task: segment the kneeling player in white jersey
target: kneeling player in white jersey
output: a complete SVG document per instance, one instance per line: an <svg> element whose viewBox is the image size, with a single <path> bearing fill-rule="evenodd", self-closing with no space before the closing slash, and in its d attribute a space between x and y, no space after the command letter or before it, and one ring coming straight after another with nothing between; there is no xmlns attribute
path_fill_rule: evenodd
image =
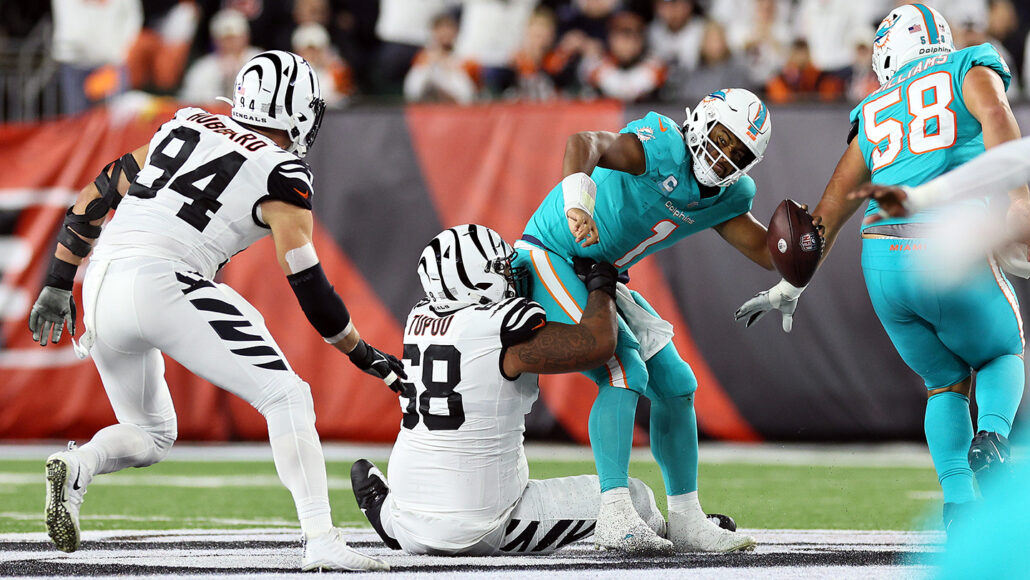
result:
<svg viewBox="0 0 1030 580"><path fill-rule="evenodd" d="M580 264L589 296L579 324L547 322L541 306L518 295L516 285L524 273L512 269L513 249L495 232L483 226L465 225L447 229L431 241L420 258L417 271L427 296L410 312L405 329L403 354L410 380L401 382L399 394L404 412L402 426L389 462L390 485L372 463L361 459L352 467L352 487L360 507L386 544L413 554L484 555L503 553L547 553L593 533L601 499L596 475L530 481L523 447L524 419L538 395L537 373L562 373L597 367L614 352L616 331L615 292L617 269L606 263ZM630 490L635 509L651 529L664 536L665 523L648 486L631 479ZM672 543L662 538L652 551L671 551Z"/></svg>
<svg viewBox="0 0 1030 580"><path fill-rule="evenodd" d="M95 475L151 465L165 458L177 435L176 415L164 377L163 352L199 376L249 402L266 418L273 457L281 480L293 495L305 540L302 569L383 570L389 566L348 547L339 529L332 526L325 468L309 386L292 371L256 309L228 286L211 281L218 269L234 255L271 232L279 261L311 325L358 367L390 384L405 374L399 360L368 345L360 337L343 302L327 280L312 244L312 176L301 158L315 140L324 107L315 73L304 59L285 51L264 52L247 62L236 78L231 118L194 108L182 109L157 132L149 144L109 165L68 211L46 282L28 321L35 341L58 343L65 322L75 336L75 306L71 293L77 267L97 244L83 282L85 334L76 351L90 350L119 423L99 431L88 444L52 455L47 461L46 527L57 548L69 552L79 549L79 511L87 486ZM101 226L110 209L118 209L101 236Z"/></svg>

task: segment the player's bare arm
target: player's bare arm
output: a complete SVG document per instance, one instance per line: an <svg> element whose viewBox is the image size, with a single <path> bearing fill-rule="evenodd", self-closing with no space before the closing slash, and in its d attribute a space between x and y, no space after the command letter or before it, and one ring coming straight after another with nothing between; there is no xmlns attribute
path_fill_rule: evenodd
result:
<svg viewBox="0 0 1030 580"><path fill-rule="evenodd" d="M57 344L61 338L63 326L67 323L71 336L76 336L76 307L71 293L77 268L90 253L108 213L118 205L146 158L149 145L144 145L131 153L123 156L107 165L93 182L82 189L66 215L43 288L30 313L29 326L33 340L45 347L49 341Z"/></svg>
<svg viewBox="0 0 1030 580"><path fill-rule="evenodd" d="M565 197L565 208L570 230L577 242L586 247L597 243L599 239L596 224L592 217L596 186L589 176L597 166L637 175L643 174L646 170L646 157L639 139L632 134L603 131L573 133L567 141L563 164L562 190Z"/></svg>
<svg viewBox="0 0 1030 580"><path fill-rule="evenodd" d="M617 321L614 297L618 271L608 263L594 263L584 266L587 270L585 282L590 293L579 323L572 325L554 322L544 322L529 340L506 348L502 362L505 374L511 378L523 372L551 374L588 370L603 365L615 352L617 337Z"/></svg>
<svg viewBox="0 0 1030 580"><path fill-rule="evenodd" d="M717 225L713 228L725 240L746 257L766 270L773 270L773 264L766 241L767 229L749 211Z"/></svg>
<svg viewBox="0 0 1030 580"><path fill-rule="evenodd" d="M989 150L1003 143L1020 139L1021 135L1019 127L1013 115L1006 95L1003 81L996 71L987 67L977 66L969 70L963 81L963 91L964 103L969 111L981 123L985 150ZM1009 194L1012 201L1026 202L1030 197L1030 191L1025 184L1012 190Z"/></svg>
<svg viewBox="0 0 1030 580"><path fill-rule="evenodd" d="M861 205L863 200L849 198L848 194L860 184L868 180L870 175L857 141L853 139L839 161L828 183L820 200L812 212L814 225L821 227L824 238L822 260L825 260L842 227Z"/></svg>
<svg viewBox="0 0 1030 580"><path fill-rule="evenodd" d="M260 205L262 219L271 229L279 264L286 275L308 320L320 333L327 342L349 357L354 364L367 373L381 379L393 388L398 376L406 378L402 365L396 357L378 350L362 340L342 300L328 281L320 264L312 242L313 216L310 210L278 200L268 200Z"/></svg>

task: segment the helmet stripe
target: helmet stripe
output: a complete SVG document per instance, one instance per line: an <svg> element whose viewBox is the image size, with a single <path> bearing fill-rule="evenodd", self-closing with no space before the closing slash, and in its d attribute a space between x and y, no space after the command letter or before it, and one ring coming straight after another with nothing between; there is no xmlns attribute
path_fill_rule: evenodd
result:
<svg viewBox="0 0 1030 580"><path fill-rule="evenodd" d="M294 88L297 77L299 66L299 62L296 56L291 53L289 53L292 57L294 62L293 65L290 79L287 85L285 95L285 111L288 116L293 117L293 96Z"/></svg>
<svg viewBox="0 0 1030 580"><path fill-rule="evenodd" d="M930 44L937 44L939 40L936 24L932 11L924 5L920 4L913 4L913 6L919 10L923 17L926 26Z"/></svg>
<svg viewBox="0 0 1030 580"><path fill-rule="evenodd" d="M454 261L459 278L462 284L467 288L471 290L480 290L471 281L468 275L463 262L459 234L455 228L449 228L448 231L454 236L454 248L455 254Z"/></svg>
<svg viewBox="0 0 1030 580"><path fill-rule="evenodd" d="M275 105L281 82L282 71L281 64L275 54L270 52L266 52L256 56L252 61L257 61L257 59L262 58L268 59L272 64L275 71L275 81L270 104L267 114L271 119L276 117Z"/></svg>
<svg viewBox="0 0 1030 580"><path fill-rule="evenodd" d="M468 229L469 234L475 246L485 260L489 261L490 258L481 242L479 238L479 227L475 224L469 224Z"/></svg>
<svg viewBox="0 0 1030 580"><path fill-rule="evenodd" d="M442 265L441 240L437 237L430 241L430 245L434 250L437 268L440 276L440 284L444 293L449 300L456 300L456 298L449 290L444 280L444 275ZM427 278L428 276L428 268L427 270Z"/></svg>

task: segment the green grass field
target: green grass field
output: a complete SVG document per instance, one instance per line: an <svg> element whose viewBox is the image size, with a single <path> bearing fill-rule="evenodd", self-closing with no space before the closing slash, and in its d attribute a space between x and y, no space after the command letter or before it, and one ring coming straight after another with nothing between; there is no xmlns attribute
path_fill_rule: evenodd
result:
<svg viewBox="0 0 1030 580"><path fill-rule="evenodd" d="M706 511L731 514L742 527L760 528L905 530L920 529L924 517L939 503L937 481L932 469L924 467L845 467L701 463L700 494ZM170 460L145 469L133 469L96 478L89 489L81 516L84 530L276 527L297 525L290 495L279 483L272 462L194 462ZM42 461L0 460L0 532L43 532L44 472ZM349 463L329 461L330 496L337 525L367 525L349 489ZM530 476L537 479L595 472L591 461L530 461ZM633 462L630 475L641 478L655 490L659 506L665 508L664 488L657 465L652 462Z"/></svg>

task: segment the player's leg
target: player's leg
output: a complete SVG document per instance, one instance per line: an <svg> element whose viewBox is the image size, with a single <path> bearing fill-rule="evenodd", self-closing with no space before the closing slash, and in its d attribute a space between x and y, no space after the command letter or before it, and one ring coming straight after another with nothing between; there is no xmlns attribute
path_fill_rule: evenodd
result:
<svg viewBox="0 0 1030 580"><path fill-rule="evenodd" d="M164 363L160 353L144 341L138 331L136 313L129 290L133 282L133 273L114 269L108 272L104 292L97 297L96 290L99 283L94 269L88 274L84 288L84 308L95 313L92 330L97 336L91 353L118 422L97 432L89 442L77 448L70 444L69 450L51 455L47 462L47 489L46 526L57 547L64 551L74 551L79 545L78 515L87 487L95 475L113 472L129 467L144 467L163 460L177 436L175 411L163 376Z"/></svg>
<svg viewBox="0 0 1030 580"><path fill-rule="evenodd" d="M247 401L265 417L274 461L279 477L293 497L303 533L307 537L303 569L323 568L367 570L388 568L383 562L360 554L347 546L339 529L332 527L324 459L317 431L310 388L288 365L284 356L265 326L263 318L244 298L227 286L213 283L189 272L175 271L167 264L159 264L147 270L148 284L139 290L147 292L150 306L140 314L140 323L149 341L192 372Z"/></svg>
<svg viewBox="0 0 1030 580"><path fill-rule="evenodd" d="M724 529L712 521L701 508L698 496L698 439L694 397L698 384L693 372L671 342L645 362L648 373L648 390L644 393L651 400L650 427L651 450L662 472L669 510L669 522L668 537L680 551L703 551L726 552L752 549L755 544L754 538L746 534ZM660 317L639 292L631 291L634 301L653 315Z"/></svg>
<svg viewBox="0 0 1030 580"><path fill-rule="evenodd" d="M538 480L530 480L518 503L503 528L503 533L491 539L496 547L495 552L506 553L547 554L594 533L596 520L600 507L601 497L598 491L599 481L595 475L578 476ZM654 494L646 484L635 478L629 478L628 485L633 509L657 535L664 534L665 520L655 502Z"/></svg>
<svg viewBox="0 0 1030 580"><path fill-rule="evenodd" d="M966 455L973 436L968 404L968 396L962 392L962 386L969 376L969 367L940 341L932 324L918 315L914 309L920 309L934 301L933 290L925 284L924 272L906 272L894 257L884 257L890 240L863 240L863 264L866 283L874 310L899 354L908 366L922 378L928 391L924 428L928 446L943 493L945 504L959 504L974 501L975 494Z"/></svg>
<svg viewBox="0 0 1030 580"><path fill-rule="evenodd" d="M940 296L940 319L937 325L938 335L944 344L976 371L975 393L978 410L977 433L969 448L968 459L983 491L989 492L995 478L1008 472L1008 438L1014 417L1022 397L1025 375L1022 353L1024 348L1023 332L1017 299L1007 279L994 262L986 262L962 285Z"/></svg>
<svg viewBox="0 0 1030 580"><path fill-rule="evenodd" d="M588 426L602 497L596 541L602 547L619 547L628 536L636 543L663 545L664 540L649 533L646 525L633 511L628 486L628 472L637 400L647 383L646 368L639 356L637 341L620 317L616 353L604 366L583 373L598 385L599 391L591 410ZM570 264L556 255L541 249L520 245L515 263L529 272L531 297L545 309L548 320L569 323L578 323L587 299L587 291Z"/></svg>

